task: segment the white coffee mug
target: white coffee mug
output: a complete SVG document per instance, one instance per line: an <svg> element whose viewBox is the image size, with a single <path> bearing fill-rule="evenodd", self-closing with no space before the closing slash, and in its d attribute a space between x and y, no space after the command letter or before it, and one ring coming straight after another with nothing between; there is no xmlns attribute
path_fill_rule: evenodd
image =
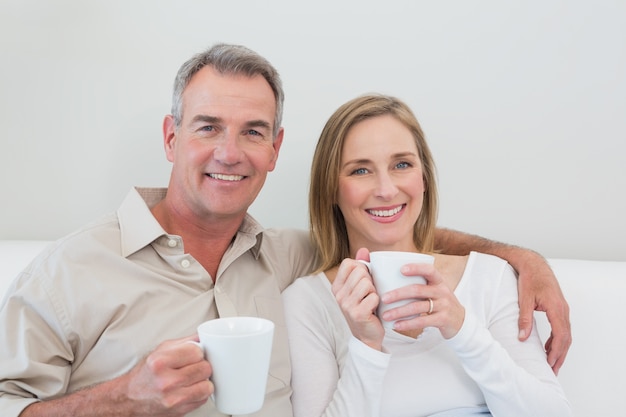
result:
<svg viewBox="0 0 626 417"><path fill-rule="evenodd" d="M414 284L426 284L426 279L420 276L405 276L400 271L401 267L407 264L416 263L423 263L434 264L434 257L430 255L419 253L396 251L375 251L370 253L370 262L360 261L367 266L372 276L377 293L380 297L384 294L394 289ZM382 315L385 311L405 305L416 300L412 299L406 299L392 303L386 304L381 301L378 307L377 314L385 328L393 329L394 321L386 321L382 319Z"/></svg>
<svg viewBox="0 0 626 417"><path fill-rule="evenodd" d="M200 341L199 346L203 349L206 359L210 362L213 369L211 380L214 385L214 393L212 397L218 410L225 414L249 414L261 409L264 401L272 348L274 325L272 321L263 318L238 316L214 319L200 324L197 329Z"/></svg>

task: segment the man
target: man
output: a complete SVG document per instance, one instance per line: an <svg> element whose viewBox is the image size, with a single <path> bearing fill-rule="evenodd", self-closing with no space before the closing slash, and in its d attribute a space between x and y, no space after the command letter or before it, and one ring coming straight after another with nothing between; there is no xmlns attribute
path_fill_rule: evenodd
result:
<svg viewBox="0 0 626 417"><path fill-rule="evenodd" d="M277 325L264 406L257 416L291 416L289 355L280 293L296 277L307 274L315 262L306 232L264 230L246 212L262 188L267 174L274 169L284 135L281 125L283 93L279 74L264 58L241 46L217 45L183 64L175 81L172 114L165 117L163 127L165 153L173 166L168 189L133 189L117 211L54 243L17 278L0 310L0 408L5 416L216 416L221 415L208 399L213 391L210 363L203 359L201 349L186 341L197 340L195 329L199 323L219 316L252 315L268 318ZM567 305L553 276L538 254L486 241L497 248L490 252L508 258L521 273L520 288L531 287L526 296L526 321L531 320L532 308L546 309L554 321L557 348L552 355L557 371L569 345ZM523 270L526 260L534 260L528 266L543 269L538 279ZM452 232L441 231L443 239L459 240ZM489 249L469 244L475 251Z"/></svg>

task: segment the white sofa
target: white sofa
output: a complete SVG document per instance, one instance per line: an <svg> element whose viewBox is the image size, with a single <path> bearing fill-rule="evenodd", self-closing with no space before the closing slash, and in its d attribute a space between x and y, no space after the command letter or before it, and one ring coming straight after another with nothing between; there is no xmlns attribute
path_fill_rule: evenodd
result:
<svg viewBox="0 0 626 417"><path fill-rule="evenodd" d="M558 259L548 259L558 279L570 306L573 341L565 364L558 375L572 406L576 417L602 416L626 416L626 408L623 404L621 396L626 394L626 338L625 331L626 313L620 307L622 300L626 295L626 262L611 262ZM3 296L11 281L49 242L41 241L0 241L0 295ZM544 341L549 333L549 327L544 313L537 313L537 324Z"/></svg>

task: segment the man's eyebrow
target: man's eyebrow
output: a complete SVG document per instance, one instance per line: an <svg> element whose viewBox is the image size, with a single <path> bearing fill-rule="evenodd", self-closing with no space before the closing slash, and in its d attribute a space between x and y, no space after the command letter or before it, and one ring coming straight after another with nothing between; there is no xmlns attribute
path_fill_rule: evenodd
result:
<svg viewBox="0 0 626 417"><path fill-rule="evenodd" d="M199 114L194 117L191 121L192 124L200 122L211 123L218 123L222 120L218 117L206 115Z"/></svg>
<svg viewBox="0 0 626 417"><path fill-rule="evenodd" d="M246 122L245 126L249 128L256 127L260 127L265 128L269 130L271 129L271 124L264 120L258 119L260 120L253 120Z"/></svg>

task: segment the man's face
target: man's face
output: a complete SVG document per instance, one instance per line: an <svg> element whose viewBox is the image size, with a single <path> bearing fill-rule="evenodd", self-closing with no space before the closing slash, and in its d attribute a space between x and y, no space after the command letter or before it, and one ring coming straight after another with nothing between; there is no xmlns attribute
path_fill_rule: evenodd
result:
<svg viewBox="0 0 626 417"><path fill-rule="evenodd" d="M166 153L169 161L173 163L168 198L173 197L177 208L181 213L207 220L241 220L263 186L268 172L274 170L283 136L282 127L276 138L272 136L276 105L273 91L265 79L260 75L250 78L245 76L221 75L208 65L195 74L183 93L182 119L179 127L175 128L172 116L167 116L163 125Z"/></svg>

